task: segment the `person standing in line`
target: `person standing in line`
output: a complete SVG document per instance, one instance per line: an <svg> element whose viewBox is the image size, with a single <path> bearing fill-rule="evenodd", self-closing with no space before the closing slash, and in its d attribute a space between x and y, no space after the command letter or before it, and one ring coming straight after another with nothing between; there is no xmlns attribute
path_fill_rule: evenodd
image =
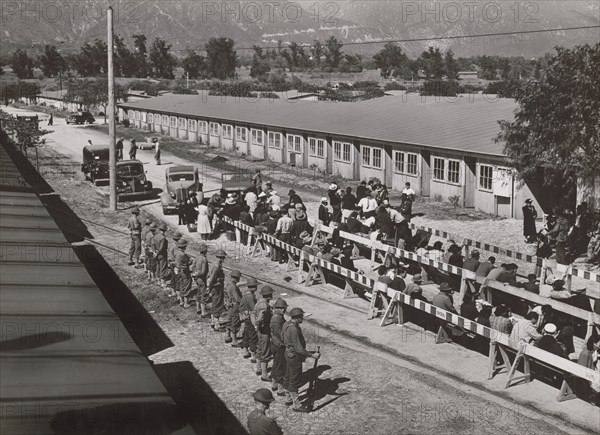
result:
<svg viewBox="0 0 600 435"><path fill-rule="evenodd" d="M568 238L569 225L566 210L559 213L557 218L555 227L550 231L549 230L548 235L555 235L556 245L555 249L556 251L556 259L557 263L564 264L569 264L568 256L566 250L566 246Z"/></svg>
<svg viewBox="0 0 600 435"><path fill-rule="evenodd" d="M260 194L262 187L262 178L260 169L256 169L254 174L251 180L253 186L257 195Z"/></svg>
<svg viewBox="0 0 600 435"><path fill-rule="evenodd" d="M169 286L165 288L167 288L169 297L174 297L177 291L177 277L175 271L175 260L178 249L177 246L178 241L180 240L182 236L180 232L177 231L172 237L173 243L169 244L168 251L168 255L169 271L170 279Z"/></svg>
<svg viewBox="0 0 600 435"><path fill-rule="evenodd" d="M525 206L522 207L523 215L523 234L525 238L525 243L535 243L537 240L537 231L535 221L537 217L537 212L535 208L532 204L532 199L527 199L525 202Z"/></svg>
<svg viewBox="0 0 600 435"><path fill-rule="evenodd" d="M251 363L256 363L255 355L257 347L258 339L253 319L256 302L255 290L257 289L258 283L256 279L252 277L249 277L246 282L247 287L240 302L240 319L242 322L242 329L241 333L242 339L242 348L245 349L244 359L251 358Z"/></svg>
<svg viewBox="0 0 600 435"><path fill-rule="evenodd" d="M133 266L139 264L139 259L141 252L141 234L142 228L139 219L139 215L140 211L138 207L134 207L132 210L132 215L128 221L128 227L130 234L131 239L131 243L129 251L129 260L128 265Z"/></svg>
<svg viewBox="0 0 600 435"><path fill-rule="evenodd" d="M187 300L190 294L192 287L192 279L190 269L190 259L186 252L185 252L189 243L184 239L180 239L177 245L178 249L175 262L176 264L176 270L178 282L177 295L180 306L185 308L189 307Z"/></svg>
<svg viewBox="0 0 600 435"><path fill-rule="evenodd" d="M135 160L138 147L137 146L136 141L135 139L131 139L130 144L129 154L130 160Z"/></svg>
<svg viewBox="0 0 600 435"><path fill-rule="evenodd" d="M405 184L405 188L403 189L401 193L403 201L405 200L409 200L412 202L414 202L416 195L415 191L411 188L411 184L410 182L406 182Z"/></svg>
<svg viewBox="0 0 600 435"><path fill-rule="evenodd" d="M160 288L166 288L166 280L168 276L168 265L167 261L168 253L168 242L165 236L167 230L167 226L165 223L161 223L157 230L159 230L153 240L153 249L156 254L156 275L159 281Z"/></svg>
<svg viewBox="0 0 600 435"><path fill-rule="evenodd" d="M146 234L145 240L146 252L146 270L148 282L152 282L155 277L155 269L156 263L155 254L153 248L153 240L156 233L157 227L156 223L151 223L149 230Z"/></svg>
<svg viewBox="0 0 600 435"><path fill-rule="evenodd" d="M226 288L225 295L228 319L226 328L227 330L227 336L224 343L232 343L231 347L241 347L238 343L237 336L241 323L239 313L239 306L241 301L242 295L238 285L237 285L241 277L241 272L238 270L232 270L230 274L230 280Z"/></svg>
<svg viewBox="0 0 600 435"><path fill-rule="evenodd" d="M273 306L273 314L270 321L271 341L271 348L273 356L273 363L271 375L272 379L272 383L271 390L276 391L278 396L286 396L284 387L285 367L285 348L283 340L282 331L283 326L286 320L284 316L288 305L286 301L282 299L277 299Z"/></svg>
<svg viewBox="0 0 600 435"><path fill-rule="evenodd" d="M53 114L51 113L48 120L48 126L53 126Z"/></svg>
<svg viewBox="0 0 600 435"><path fill-rule="evenodd" d="M345 223L347 219L356 209L357 199L352 192L352 187L347 187L344 195L342 199L342 222Z"/></svg>
<svg viewBox="0 0 600 435"><path fill-rule="evenodd" d="M225 308L224 282L225 276L223 269L223 263L227 253L221 249L216 252L217 262L210 270L207 280L207 287L211 297L211 327L217 332L223 331L222 330L219 319Z"/></svg>
<svg viewBox="0 0 600 435"><path fill-rule="evenodd" d="M256 391L253 395L256 407L248 416L247 423L250 435L282 435L283 433L281 428L277 423L275 419L266 416L266 410L269 409L271 403L275 400L271 392L268 389L262 388Z"/></svg>
<svg viewBox="0 0 600 435"><path fill-rule="evenodd" d="M160 144L157 138L153 138L152 140L154 144L155 148L155 155L154 157L157 165L161 165L161 155Z"/></svg>
<svg viewBox="0 0 600 435"><path fill-rule="evenodd" d="M297 412L310 412L311 409L301 403L298 396L298 391L302 381L302 364L308 356L316 360L320 358L320 352L310 352L306 350L306 343L301 330L300 325L303 321L304 313L301 308L292 308L290 312L291 319L284 324L282 330L282 334L285 347L286 365L286 373L284 379L284 388L286 392L286 405L293 405L293 410Z"/></svg>
<svg viewBox="0 0 600 435"><path fill-rule="evenodd" d="M270 342L270 326L272 311L269 302L272 298L273 294L273 289L269 286L262 286L260 293L262 297L256 304L254 309L255 327L258 335L257 362L256 373L261 375L261 380L271 382L272 380L268 373L268 363L272 357Z"/></svg>
<svg viewBox="0 0 600 435"><path fill-rule="evenodd" d="M122 137L121 136L117 142L116 142L115 146L116 156L116 160L119 161L123 159L123 142L124 138Z"/></svg>
<svg viewBox="0 0 600 435"><path fill-rule="evenodd" d="M199 254L195 259L193 266L193 277L195 280L197 286L196 303L197 314L200 314L202 318L206 318L211 317L207 307L211 300L207 285L207 277L209 269L209 263L206 255L208 248L205 243L201 243L199 247Z"/></svg>
<svg viewBox="0 0 600 435"><path fill-rule="evenodd" d="M362 180L356 190L356 199L357 203L359 201L370 194L370 190L367 186L367 185L366 181Z"/></svg>
<svg viewBox="0 0 600 435"><path fill-rule="evenodd" d="M328 201L326 197L322 197L324 198L321 198L321 203L318 210L318 219L322 222L324 226L328 226L331 220L331 213L329 212L328 205Z"/></svg>

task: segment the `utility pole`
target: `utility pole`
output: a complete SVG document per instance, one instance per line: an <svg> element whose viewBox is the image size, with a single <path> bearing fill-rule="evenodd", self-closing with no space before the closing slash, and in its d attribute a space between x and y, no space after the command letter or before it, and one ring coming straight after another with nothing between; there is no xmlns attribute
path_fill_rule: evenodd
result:
<svg viewBox="0 0 600 435"><path fill-rule="evenodd" d="M189 89L189 72L186 72L186 88Z"/></svg>
<svg viewBox="0 0 600 435"><path fill-rule="evenodd" d="M109 125L109 179L110 201L110 211L117 211L116 177L116 172L115 127L115 111L113 57L113 9L109 5L107 12L107 31L108 65L108 104L107 109Z"/></svg>

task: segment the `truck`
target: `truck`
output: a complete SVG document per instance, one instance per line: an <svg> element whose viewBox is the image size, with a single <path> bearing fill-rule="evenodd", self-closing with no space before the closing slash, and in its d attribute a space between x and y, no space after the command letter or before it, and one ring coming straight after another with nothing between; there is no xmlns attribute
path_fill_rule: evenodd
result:
<svg viewBox="0 0 600 435"><path fill-rule="evenodd" d="M109 147L106 145L88 145L83 148L83 156L81 169L86 179L92 181L96 186L100 182L108 182L109 178Z"/></svg>

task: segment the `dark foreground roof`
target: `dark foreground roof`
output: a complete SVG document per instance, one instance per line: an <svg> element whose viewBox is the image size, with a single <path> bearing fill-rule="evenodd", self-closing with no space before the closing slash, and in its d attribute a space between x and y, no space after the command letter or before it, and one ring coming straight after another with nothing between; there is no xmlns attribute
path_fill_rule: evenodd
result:
<svg viewBox="0 0 600 435"><path fill-rule="evenodd" d="M512 120L516 105L513 99L496 99L477 94L458 98L422 97L416 95L385 97L359 102L325 102L259 99L253 101L231 97L220 97L201 95L171 95L135 102L118 104L120 107L161 112L170 114L194 116L234 122L283 128L340 136L397 143L404 143L488 155L503 155L504 144L492 141L499 131L498 120Z"/></svg>

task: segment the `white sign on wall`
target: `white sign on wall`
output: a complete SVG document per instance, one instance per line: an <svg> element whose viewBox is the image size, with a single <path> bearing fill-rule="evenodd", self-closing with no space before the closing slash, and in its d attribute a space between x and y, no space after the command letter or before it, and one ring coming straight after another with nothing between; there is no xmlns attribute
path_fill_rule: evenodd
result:
<svg viewBox="0 0 600 435"><path fill-rule="evenodd" d="M513 177L512 172L509 168L494 167L493 176L493 193L497 196L508 197L512 197L512 193Z"/></svg>

